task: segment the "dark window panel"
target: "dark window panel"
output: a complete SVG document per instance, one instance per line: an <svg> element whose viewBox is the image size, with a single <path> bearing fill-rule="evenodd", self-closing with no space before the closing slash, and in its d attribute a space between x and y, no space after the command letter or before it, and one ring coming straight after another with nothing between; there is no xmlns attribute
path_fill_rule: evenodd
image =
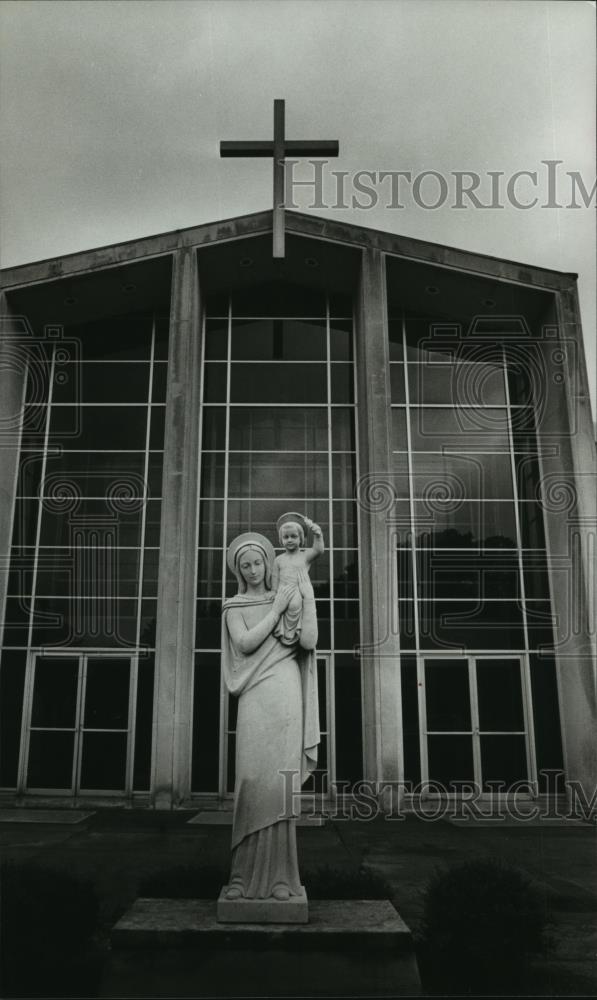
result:
<svg viewBox="0 0 597 1000"><path fill-rule="evenodd" d="M354 495L355 477L355 465L356 455L349 453L336 453L332 455L332 496L336 499L350 499Z"/></svg>
<svg viewBox="0 0 597 1000"><path fill-rule="evenodd" d="M354 411L350 408L346 408L334 407L331 411L332 434L331 435L331 446L333 451L356 451L354 419ZM323 440L322 447L327 448L327 435Z"/></svg>
<svg viewBox="0 0 597 1000"><path fill-rule="evenodd" d="M404 764L404 780L414 786L420 783L421 777L419 728L417 663L414 657L402 656L401 661L402 720L403 724Z"/></svg>
<svg viewBox="0 0 597 1000"><path fill-rule="evenodd" d="M403 344L402 321L390 320L388 326L389 348L390 361L403 361Z"/></svg>
<svg viewBox="0 0 597 1000"><path fill-rule="evenodd" d="M0 787L13 788L17 785L24 687L26 664L26 651L16 651L3 650L0 665Z"/></svg>
<svg viewBox="0 0 597 1000"><path fill-rule="evenodd" d="M399 629L400 645L402 650L411 650L415 648L416 642L415 611L414 602L410 600L398 600Z"/></svg>
<svg viewBox="0 0 597 1000"><path fill-rule="evenodd" d="M209 292L206 297L206 313L208 317L227 317L229 309L229 297L228 292Z"/></svg>
<svg viewBox="0 0 597 1000"><path fill-rule="evenodd" d="M127 647L136 644L137 605L134 600L97 599L84 601L71 598L38 598L36 602L32 645L37 646L69 646Z"/></svg>
<svg viewBox="0 0 597 1000"><path fill-rule="evenodd" d="M330 357L332 361L353 361L353 329L351 320L345 321L331 319L330 324Z"/></svg>
<svg viewBox="0 0 597 1000"><path fill-rule="evenodd" d="M152 406L150 416L150 434L149 447L153 450L157 449L160 450L164 448L165 422L165 406Z"/></svg>
<svg viewBox="0 0 597 1000"><path fill-rule="evenodd" d="M359 644L360 635L359 626L359 601L344 601L334 600L334 639L335 647L339 649L352 649Z"/></svg>
<svg viewBox="0 0 597 1000"><path fill-rule="evenodd" d="M61 658L37 657L35 667L33 700L31 722L32 727L51 728L74 728L76 722L77 698L79 679L79 657Z"/></svg>
<svg viewBox="0 0 597 1000"><path fill-rule="evenodd" d="M199 504L199 546L204 547L208 547L219 546L223 544L223 529L224 503L220 500L209 500L201 498Z"/></svg>
<svg viewBox="0 0 597 1000"><path fill-rule="evenodd" d="M155 329L154 352L154 360L168 360L169 326L170 321L168 313L162 314L155 314Z"/></svg>
<svg viewBox="0 0 597 1000"><path fill-rule="evenodd" d="M454 406L505 406L506 400L504 374L502 366L490 362L474 364L461 363L456 365L436 364L429 362L422 365L409 365L408 375L410 400L411 404L448 404Z"/></svg>
<svg viewBox="0 0 597 1000"><path fill-rule="evenodd" d="M526 744L524 735L481 735L480 739L481 759L481 765L483 780L483 791L490 791L492 784L504 782L507 790L519 782L528 780L528 772L526 756Z"/></svg>
<svg viewBox="0 0 597 1000"><path fill-rule="evenodd" d="M487 598L518 599L520 595L518 553L498 550L479 551L430 549L417 552L419 596L428 599L437 599L457 597L476 601Z"/></svg>
<svg viewBox="0 0 597 1000"><path fill-rule="evenodd" d="M472 741L472 736L464 735L430 735L428 739L428 769L430 782L439 783L447 792L458 792L460 786L464 783L469 784L474 781L474 771Z"/></svg>
<svg viewBox="0 0 597 1000"><path fill-rule="evenodd" d="M363 767L361 692L361 675L360 662L349 655L336 655L335 660L335 716L336 738L336 777L339 782L348 782L347 792L363 777Z"/></svg>
<svg viewBox="0 0 597 1000"><path fill-rule="evenodd" d="M146 505L145 540L145 546L159 546L160 540L161 508L162 504L161 500L147 500Z"/></svg>
<svg viewBox="0 0 597 1000"><path fill-rule="evenodd" d="M413 578L412 555L410 551L405 548L397 549L397 572L398 594L400 599L412 601L413 593Z"/></svg>
<svg viewBox="0 0 597 1000"><path fill-rule="evenodd" d="M334 593L336 598L343 598L347 599L358 598L359 592L358 550L342 551L337 549L334 553ZM329 573L328 567L322 564L322 569L316 571L320 573ZM318 559L315 564L318 568L323 559Z"/></svg>
<svg viewBox="0 0 597 1000"><path fill-rule="evenodd" d="M37 731L31 733L30 738L27 779L27 788L67 790L72 789L74 738L74 732L55 731L51 732Z"/></svg>
<svg viewBox="0 0 597 1000"><path fill-rule="evenodd" d="M416 501L414 506L417 546L431 545L450 548L485 547L489 549L516 548L516 525L514 505L507 502L491 503L477 502L467 503L431 501L427 502Z"/></svg>
<svg viewBox="0 0 597 1000"><path fill-rule="evenodd" d="M554 647L554 635L560 638L558 626L560 620L553 610L549 601L526 600L526 607L527 627L529 648Z"/></svg>
<svg viewBox="0 0 597 1000"><path fill-rule="evenodd" d="M476 669L479 715L479 727L481 732L504 731L523 731L525 727L524 722L520 659L494 658L493 659L476 659Z"/></svg>
<svg viewBox="0 0 597 1000"><path fill-rule="evenodd" d="M147 549L144 551L142 597L157 597L158 587L159 551Z"/></svg>
<svg viewBox="0 0 597 1000"><path fill-rule="evenodd" d="M239 321L232 321L232 344L231 357L233 361L253 360L276 361L325 361L327 350L325 321L275 320Z"/></svg>
<svg viewBox="0 0 597 1000"><path fill-rule="evenodd" d="M80 786L82 790L110 790L125 791L127 747L128 737L126 733L103 733L83 732L82 737L82 750Z"/></svg>
<svg viewBox="0 0 597 1000"><path fill-rule="evenodd" d="M31 600L27 597L22 598L8 597L5 602L3 643L7 646L28 646L28 630L31 606Z"/></svg>
<svg viewBox="0 0 597 1000"><path fill-rule="evenodd" d="M540 773L550 770L561 771L563 767L563 760L559 703L555 662L553 656L530 655L530 670L535 739L536 762L539 781L539 790L544 793L549 790L549 781L545 774Z"/></svg>
<svg viewBox="0 0 597 1000"><path fill-rule="evenodd" d="M349 293L333 292L329 296L329 302L330 316L335 317L352 317L353 309L353 302L352 297Z"/></svg>
<svg viewBox="0 0 597 1000"><path fill-rule="evenodd" d="M151 783L150 773L151 765L154 682L154 656L152 655L145 659L140 657L138 667L135 738L133 780L133 790L138 791L148 791Z"/></svg>
<svg viewBox="0 0 597 1000"><path fill-rule="evenodd" d="M201 480L200 493L202 497L224 497L225 467L225 452L211 452L203 454L202 461Z"/></svg>
<svg viewBox="0 0 597 1000"><path fill-rule="evenodd" d="M83 362L79 364L66 364L55 368L52 403L108 403L112 404L125 403L147 403L149 390L150 362L140 362L136 364L124 363Z"/></svg>
<svg viewBox="0 0 597 1000"><path fill-rule="evenodd" d="M543 510L540 504L529 501L519 502L519 512L522 547L530 549L544 549L546 545L544 527Z"/></svg>
<svg viewBox="0 0 597 1000"><path fill-rule="evenodd" d="M195 658L193 707L192 772L192 792L218 792L219 757L220 681L220 661L219 654L197 653Z"/></svg>
<svg viewBox="0 0 597 1000"><path fill-rule="evenodd" d="M197 607L196 614L196 648L219 649L221 644L221 628L222 604L221 600L201 599L196 602ZM236 586L233 593L236 593L238 588Z"/></svg>
<svg viewBox="0 0 597 1000"><path fill-rule="evenodd" d="M204 382L203 399L205 403L226 402L226 391L227 381L226 364L217 362L206 362L204 370Z"/></svg>
<svg viewBox="0 0 597 1000"><path fill-rule="evenodd" d="M341 403L354 403L354 381L353 366L345 363L337 363L331 362L331 402L336 404Z"/></svg>
<svg viewBox="0 0 597 1000"><path fill-rule="evenodd" d="M550 596L550 589L547 558L547 553L540 550L539 551L523 552L523 572L526 597L532 599L540 599L549 600Z"/></svg>
<svg viewBox="0 0 597 1000"><path fill-rule="evenodd" d="M235 291L232 296L232 314L238 317L271 316L276 317L318 317L325 318L326 312L325 293L322 291L277 280L271 282L248 286Z"/></svg>
<svg viewBox="0 0 597 1000"><path fill-rule="evenodd" d="M150 599L144 599L141 606L140 629L140 633L139 642L141 646L148 647L154 647L156 640L157 606L157 601Z"/></svg>
<svg viewBox="0 0 597 1000"><path fill-rule="evenodd" d="M390 378L391 400L393 404L404 404L406 399L405 392L405 378L404 365L397 363L390 363Z"/></svg>
<svg viewBox="0 0 597 1000"><path fill-rule="evenodd" d="M392 446L395 451L407 451L408 447L408 443L406 421L406 411L404 407L392 407Z"/></svg>
<svg viewBox="0 0 597 1000"><path fill-rule="evenodd" d="M102 452L66 452L61 455L48 454L44 487L44 495L66 498L70 495L74 497L112 497L115 492L122 497L123 485L128 493L135 501L143 495L143 487L145 472L145 456L143 452L125 454L112 451ZM154 492L157 483L150 478L150 486L153 495L161 496L161 471L162 457L161 453L153 453L150 457L150 474L159 466L160 474L160 489Z"/></svg>
<svg viewBox="0 0 597 1000"><path fill-rule="evenodd" d="M80 340L80 356L83 361L98 360L122 360L149 361L151 354L153 315L133 314L90 322L76 327L69 328L68 335Z"/></svg>
<svg viewBox="0 0 597 1000"><path fill-rule="evenodd" d="M37 596L71 596L80 598L136 597L138 590L140 551L135 549L104 548L95 546L86 548L68 548L58 549L54 552L41 552L38 567L36 589Z"/></svg>
<svg viewBox="0 0 597 1000"><path fill-rule="evenodd" d="M43 502L40 538L40 545L56 547L89 545L95 548L126 546L139 546L141 542L141 530L143 511L141 501L137 508L129 512L118 509L118 504L106 499L80 499L73 504L74 509L61 512L54 501L49 498ZM147 510L157 501L147 501Z"/></svg>
<svg viewBox="0 0 597 1000"><path fill-rule="evenodd" d="M105 451L111 448L115 450L144 450L146 446L146 434L148 410L147 406L86 406L79 409L65 406L52 408L48 444L51 449L60 446L66 449L73 450ZM95 456L90 456L91 463Z"/></svg>
<svg viewBox="0 0 597 1000"><path fill-rule="evenodd" d="M427 717L427 731L470 731L472 727L471 719L469 677L467 659L458 660L452 659L425 659L425 686Z"/></svg>
<svg viewBox="0 0 597 1000"><path fill-rule="evenodd" d="M230 407L230 421L229 448L233 450L327 451L328 443L327 410L323 408L295 407ZM210 439L204 438L204 447L215 447L215 444L207 445L206 440L219 441L224 439L223 428L217 432L210 431ZM342 427L342 415L347 411L341 411L337 426ZM217 418L218 426L225 415L222 409L222 417ZM341 439L346 440L346 435Z"/></svg>
<svg viewBox="0 0 597 1000"><path fill-rule="evenodd" d="M410 418L412 447L414 451L440 451L444 448L460 451L509 452L508 419L506 410L497 408L484 408L420 407L410 409Z"/></svg>
<svg viewBox="0 0 597 1000"><path fill-rule="evenodd" d="M35 545L39 510L39 500L31 498L16 498L13 523L12 548L28 545Z"/></svg>
<svg viewBox="0 0 597 1000"><path fill-rule="evenodd" d="M204 406L202 412L203 425L202 428L202 450L225 450L226 440L226 411L224 407L208 406Z"/></svg>
<svg viewBox="0 0 597 1000"><path fill-rule="evenodd" d="M347 501L333 501L332 506L334 538L333 539L335 547L344 548L352 548L358 546L357 506L355 502ZM326 544L329 544L329 536L325 538Z"/></svg>
<svg viewBox="0 0 597 1000"><path fill-rule="evenodd" d="M17 495L33 497L37 496L39 492L39 485L41 480L43 460L43 453L27 451L21 453L19 461L19 469L17 481Z"/></svg>
<svg viewBox="0 0 597 1000"><path fill-rule="evenodd" d="M327 399L327 389L326 368L324 364L303 364L299 362L292 364L265 362L259 365L237 362L231 366L231 403L325 403ZM332 401L343 402L344 398L337 398Z"/></svg>
<svg viewBox="0 0 597 1000"><path fill-rule="evenodd" d="M147 495L154 498L163 496L162 495L163 452L159 451L150 451L148 457L147 480Z"/></svg>
<svg viewBox="0 0 597 1000"><path fill-rule="evenodd" d="M152 383L152 402L155 404L166 403L167 381L168 368L167 363L157 362L153 364Z"/></svg>
<svg viewBox="0 0 597 1000"><path fill-rule="evenodd" d="M44 447L44 442L49 409L48 405L26 405L19 413L18 418L13 425L4 429L5 440L16 447L19 443L19 431L20 433L20 447L26 449L39 449Z"/></svg>
<svg viewBox="0 0 597 1000"><path fill-rule="evenodd" d="M201 598L220 598L222 594L222 549L199 549L198 554L197 577L197 596Z"/></svg>
<svg viewBox="0 0 597 1000"><path fill-rule="evenodd" d="M479 452L466 455L449 453L440 454L413 452L412 456L413 476L413 491L415 497L430 497L437 496L444 499L509 499L513 498L512 470L510 456L505 454L484 454Z"/></svg>
<svg viewBox="0 0 597 1000"><path fill-rule="evenodd" d="M128 729L129 696L130 686L130 658L88 657L87 668L83 724L86 729Z"/></svg>
<svg viewBox="0 0 597 1000"><path fill-rule="evenodd" d="M205 322L205 360L226 360L227 352L228 320L224 319L211 319L207 318Z"/></svg>
<svg viewBox="0 0 597 1000"><path fill-rule="evenodd" d="M449 601L428 602L419 601L419 619L422 647L440 649L460 648L483 649L520 649L524 647L524 637L521 611L516 602L494 601L481 602Z"/></svg>
<svg viewBox="0 0 597 1000"><path fill-rule="evenodd" d="M273 453L231 453L229 457L228 492L230 497L276 497L283 493L298 496L323 498L329 496L327 457L325 454L311 454L307 455L271 452ZM340 496L353 492L348 486L350 471L350 465L343 456L338 456L337 466L338 470L336 480Z"/></svg>

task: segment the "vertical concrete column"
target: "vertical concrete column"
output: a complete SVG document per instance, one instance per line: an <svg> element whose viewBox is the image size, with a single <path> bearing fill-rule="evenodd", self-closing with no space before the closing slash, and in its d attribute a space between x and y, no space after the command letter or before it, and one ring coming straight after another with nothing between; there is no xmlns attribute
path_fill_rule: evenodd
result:
<svg viewBox="0 0 597 1000"><path fill-rule="evenodd" d="M156 681L154 703L152 776L152 799L156 808L167 809L178 805L190 793L191 715L193 673L195 568L196 564L196 528L201 327L197 254L194 248L182 248L174 253L169 337L168 380L166 403L162 516L161 524L156 645Z"/></svg>
<svg viewBox="0 0 597 1000"><path fill-rule="evenodd" d="M399 637L392 623L396 621L395 566L395 556L391 525L394 490L392 472L389 347L387 317L386 272L384 255L378 250L370 249L363 252L356 321L356 352L358 399L359 484L358 491L359 508L362 668L365 774L368 781L403 781L402 726Z"/></svg>
<svg viewBox="0 0 597 1000"><path fill-rule="evenodd" d="M578 783L589 801L597 788L597 719L596 642L597 467L593 425L576 287L572 282L570 288L557 294L557 325L553 332L557 337L542 337L542 346L548 379L545 412L541 430L541 445L548 457L542 460L542 492L545 515L552 600L558 624L556 630L556 654L565 770L568 781Z"/></svg>
<svg viewBox="0 0 597 1000"><path fill-rule="evenodd" d="M27 361L26 324L12 316L5 293L0 293L0 300L0 646L2 642L11 541L18 471L21 421L26 377Z"/></svg>

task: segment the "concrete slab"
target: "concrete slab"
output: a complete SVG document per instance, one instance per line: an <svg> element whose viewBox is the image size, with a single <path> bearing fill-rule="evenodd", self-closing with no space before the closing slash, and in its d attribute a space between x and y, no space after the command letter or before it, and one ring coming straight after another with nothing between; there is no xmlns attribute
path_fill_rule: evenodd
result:
<svg viewBox="0 0 597 1000"><path fill-rule="evenodd" d="M55 810L28 808L5 808L0 810L0 823L19 823L74 825L81 823L95 815L95 812L85 812L67 809L61 810Z"/></svg>
<svg viewBox="0 0 597 1000"><path fill-rule="evenodd" d="M217 921L215 900L139 899L111 931L112 951L100 993L102 997L293 997L374 997L419 996L421 985L410 930L388 900L312 900L309 905L309 924L222 924Z"/></svg>

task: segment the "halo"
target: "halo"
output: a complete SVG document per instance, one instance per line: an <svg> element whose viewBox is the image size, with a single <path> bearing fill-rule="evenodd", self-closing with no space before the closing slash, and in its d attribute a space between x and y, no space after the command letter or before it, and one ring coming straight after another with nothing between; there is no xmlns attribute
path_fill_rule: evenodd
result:
<svg viewBox="0 0 597 1000"><path fill-rule="evenodd" d="M255 532L246 532L236 537L230 544L227 551L227 564L231 572L235 574L235 558L238 550L252 544L260 549L264 550L267 562L271 565L275 558L275 551L270 541L264 536Z"/></svg>
<svg viewBox="0 0 597 1000"><path fill-rule="evenodd" d="M298 523L302 528L305 538L307 537L307 533L309 529L305 523L305 516L297 512L287 512L279 517L276 523L277 535L279 536L282 525L288 522Z"/></svg>

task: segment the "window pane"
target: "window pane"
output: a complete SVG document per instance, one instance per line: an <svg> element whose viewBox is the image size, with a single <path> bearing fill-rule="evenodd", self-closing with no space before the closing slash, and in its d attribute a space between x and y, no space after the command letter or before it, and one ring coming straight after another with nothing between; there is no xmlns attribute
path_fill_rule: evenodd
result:
<svg viewBox="0 0 597 1000"><path fill-rule="evenodd" d="M388 326L389 348L390 361L403 361L403 346L402 321L390 320Z"/></svg>
<svg viewBox="0 0 597 1000"><path fill-rule="evenodd" d="M326 360L326 321L310 322L295 320L261 320L246 322L233 320L232 329L232 360L263 360L267 361L284 360Z"/></svg>
<svg viewBox="0 0 597 1000"><path fill-rule="evenodd" d="M38 658L35 665L35 675L31 725L35 727L58 728L75 727L79 670L79 661L77 657L65 659Z"/></svg>
<svg viewBox="0 0 597 1000"><path fill-rule="evenodd" d="M392 446L394 450L403 451L407 451L408 445L406 422L406 410L402 407L392 407Z"/></svg>
<svg viewBox="0 0 597 1000"><path fill-rule="evenodd" d="M541 505L530 501L519 502L519 512L522 544L523 548L536 549L541 549L545 548L545 539L543 513Z"/></svg>
<svg viewBox="0 0 597 1000"><path fill-rule="evenodd" d="M82 752L80 789L88 789L124 791L126 776L126 762L128 737L127 733L105 733L83 732L82 737Z"/></svg>
<svg viewBox="0 0 597 1000"><path fill-rule="evenodd" d="M470 698L468 668L468 661L443 660L425 660L425 683L427 714L427 731L466 731L471 729Z"/></svg>
<svg viewBox="0 0 597 1000"><path fill-rule="evenodd" d="M522 649L524 645L521 611L515 601L488 601L484 602L446 601L429 602L419 601L419 619L422 645L432 648L511 649Z"/></svg>
<svg viewBox="0 0 597 1000"><path fill-rule="evenodd" d="M225 447L226 435L226 411L224 407L204 406L202 413L203 418L202 445L202 450L223 450Z"/></svg>
<svg viewBox="0 0 597 1000"><path fill-rule="evenodd" d="M345 363L331 363L331 403L350 403L354 402L353 366Z"/></svg>
<svg viewBox="0 0 597 1000"><path fill-rule="evenodd" d="M226 387L227 381L226 364L214 362L206 362L204 370L204 385L203 396L204 402L226 402Z"/></svg>
<svg viewBox="0 0 597 1000"><path fill-rule="evenodd" d="M480 551L425 549L417 552L419 596L427 599L450 598L456 595L461 599L478 600L486 598L519 599L519 570L517 553L497 550Z"/></svg>
<svg viewBox="0 0 597 1000"><path fill-rule="evenodd" d="M195 648L219 649L221 644L221 617L222 605L220 600L199 599L196 603L197 607ZM235 581L234 594L238 589Z"/></svg>
<svg viewBox="0 0 597 1000"><path fill-rule="evenodd" d="M332 432L332 450L337 451L355 451L354 414L353 409L345 408L335 407L331 410ZM327 436L323 440L323 447L327 448Z"/></svg>
<svg viewBox="0 0 597 1000"><path fill-rule="evenodd" d="M221 319L206 319L205 328L205 360L225 360L227 355L227 342L228 324L227 320Z"/></svg>
<svg viewBox="0 0 597 1000"><path fill-rule="evenodd" d="M200 491L201 497L224 497L225 467L225 452L207 452L202 457L201 482Z"/></svg>
<svg viewBox="0 0 597 1000"><path fill-rule="evenodd" d="M74 336L81 339L81 356L84 361L95 360L150 360L153 318L151 315L125 315L79 325L69 331Z"/></svg>
<svg viewBox="0 0 597 1000"><path fill-rule="evenodd" d="M481 731L524 731L524 722L522 698L520 661L516 659L481 659L476 661L476 667L479 713L479 725Z"/></svg>
<svg viewBox="0 0 597 1000"><path fill-rule="evenodd" d="M165 403L166 399L167 377L167 363L159 362L155 362L153 366L152 383L152 401L154 404Z"/></svg>
<svg viewBox="0 0 597 1000"><path fill-rule="evenodd" d="M531 653L530 660L530 670L535 740L536 760L540 791L547 792L548 779L541 771L552 770L559 771L563 769L562 743L558 692L555 662L552 656L542 657Z"/></svg>
<svg viewBox="0 0 597 1000"><path fill-rule="evenodd" d="M494 408L480 408L458 409L445 407L427 408L422 407L410 409L412 445L414 451L441 451L444 447L460 451L509 451L507 415L506 410Z"/></svg>
<svg viewBox="0 0 597 1000"><path fill-rule="evenodd" d="M326 312L325 293L321 290L278 280L249 285L235 291L232 297L232 315L252 317L258 316L289 317L318 317L325 318Z"/></svg>
<svg viewBox="0 0 597 1000"><path fill-rule="evenodd" d="M0 786L12 788L17 784L23 701L26 661L26 651L13 651L3 650L0 668Z"/></svg>
<svg viewBox="0 0 597 1000"><path fill-rule="evenodd" d="M240 450L327 451L328 445L327 412L326 408L242 407L230 407L230 450ZM348 411L339 411L342 415Z"/></svg>
<svg viewBox="0 0 597 1000"><path fill-rule="evenodd" d="M166 408L163 406L152 406L150 410L150 430L149 447L153 450L161 450L164 446Z"/></svg>
<svg viewBox="0 0 597 1000"><path fill-rule="evenodd" d="M357 508L356 503L348 501L334 501L332 505L333 517L334 541L335 546L341 548L347 548L356 547L358 543L357 524Z"/></svg>
<svg viewBox="0 0 597 1000"><path fill-rule="evenodd" d="M324 364L292 364L264 362L260 365L252 365L235 362L231 368L231 401L238 403L268 402L275 403L326 403L327 397L326 368Z"/></svg>
<svg viewBox="0 0 597 1000"><path fill-rule="evenodd" d="M336 499L351 498L354 494L355 472L355 455L350 453L336 453L332 455L332 494ZM322 488L323 492L319 495L325 495L326 491L327 482Z"/></svg>
<svg viewBox="0 0 597 1000"><path fill-rule="evenodd" d="M201 499L199 506L199 545L202 547L218 546L223 544L223 527L224 505L223 501L209 500Z"/></svg>
<svg viewBox="0 0 597 1000"><path fill-rule="evenodd" d="M332 361L336 360L347 361L352 360L353 354L353 340L352 321L330 320L330 355Z"/></svg>
<svg viewBox="0 0 597 1000"><path fill-rule="evenodd" d="M465 735L433 735L428 737L428 760L429 780L441 784L446 791L457 792L459 784L472 782L474 778L474 772L472 742L472 737Z"/></svg>
<svg viewBox="0 0 597 1000"><path fill-rule="evenodd" d="M488 548L516 548L516 527L514 505L507 502L491 503L478 502L466 503L432 501L434 502L415 502L414 506L416 530L416 542L418 546L432 544L436 546L458 548L486 546Z"/></svg>
<svg viewBox="0 0 597 1000"><path fill-rule="evenodd" d="M414 452L412 456L414 496L420 497L437 495L446 499L453 497L461 499L511 499L513 495L511 462L509 455L495 453L486 455L480 452L463 455L450 453L438 454Z"/></svg>
<svg viewBox="0 0 597 1000"><path fill-rule="evenodd" d="M414 658L403 656L401 662L402 715L403 721L404 763L405 781L417 785L421 780L419 727L417 665Z"/></svg>
<svg viewBox="0 0 597 1000"><path fill-rule="evenodd" d="M358 578L358 554L356 550L352 551L346 551L336 550L334 553L334 595L338 598L358 598L359 589ZM322 559L318 559L315 564L318 566Z"/></svg>
<svg viewBox="0 0 597 1000"><path fill-rule="evenodd" d="M135 600L120 600L97 598L93 600L75 600L71 598L37 598L35 605L35 622L33 632L33 645L44 646L66 645L107 647L112 646L127 646L136 644L137 606Z"/></svg>
<svg viewBox="0 0 597 1000"><path fill-rule="evenodd" d="M493 363L484 363L474 364L460 363L456 365L428 363L408 366L410 402L421 404L440 404L488 406L506 404L505 388L503 368Z"/></svg>
<svg viewBox="0 0 597 1000"><path fill-rule="evenodd" d="M220 597L222 593L222 549L199 549L198 554L197 581L197 596L202 598L211 597Z"/></svg>
<svg viewBox="0 0 597 1000"><path fill-rule="evenodd" d="M361 675L360 662L351 656L336 656L335 678L336 764L336 776L338 781L348 782L348 791L355 782L362 780L363 768L361 701Z"/></svg>
<svg viewBox="0 0 597 1000"><path fill-rule="evenodd" d="M525 739L524 735L511 736L507 735L481 735L480 739L481 751L481 763L483 779L483 790L490 790L490 783L504 782L507 789L518 782L528 780Z"/></svg>
<svg viewBox="0 0 597 1000"><path fill-rule="evenodd" d="M323 454L263 453L231 453L229 459L228 496L275 497L288 494L307 497L325 497L329 495L327 456ZM344 488L345 481L350 469L350 461L343 463L344 456L338 456L338 471L337 475L338 489Z"/></svg>
<svg viewBox="0 0 597 1000"><path fill-rule="evenodd" d="M84 727L94 729L128 729L129 690L130 682L130 659L88 658L85 696Z"/></svg>
<svg viewBox="0 0 597 1000"><path fill-rule="evenodd" d="M50 423L49 446L56 447L60 445L65 449L116 450L144 450L146 445L147 407L142 406L112 407L85 406L79 409L66 407L52 407Z"/></svg>
<svg viewBox="0 0 597 1000"><path fill-rule="evenodd" d="M404 364L390 363L390 375L391 397L392 403L397 404L404 404L405 400Z"/></svg>
<svg viewBox="0 0 597 1000"><path fill-rule="evenodd" d="M219 736L220 708L220 670L219 655L199 653L195 656L193 709L192 781L192 792L218 792Z"/></svg>
<svg viewBox="0 0 597 1000"><path fill-rule="evenodd" d="M148 402L150 364L142 362L136 364L111 362L107 363L96 362L92 363L83 363L78 365L70 363L61 366L60 379L56 375L52 397L52 403L94 403L98 402L114 404L123 403Z"/></svg>
<svg viewBox="0 0 597 1000"><path fill-rule="evenodd" d="M63 790L68 790L72 788L73 754L75 733L71 732L58 731L54 732L35 731L30 733L30 738L27 783L28 788L41 788Z"/></svg>
<svg viewBox="0 0 597 1000"><path fill-rule="evenodd" d="M150 772L152 744L153 697L154 683L154 658L152 656L146 659L140 658L138 666L137 695L133 786L134 790L146 791L150 789Z"/></svg>

